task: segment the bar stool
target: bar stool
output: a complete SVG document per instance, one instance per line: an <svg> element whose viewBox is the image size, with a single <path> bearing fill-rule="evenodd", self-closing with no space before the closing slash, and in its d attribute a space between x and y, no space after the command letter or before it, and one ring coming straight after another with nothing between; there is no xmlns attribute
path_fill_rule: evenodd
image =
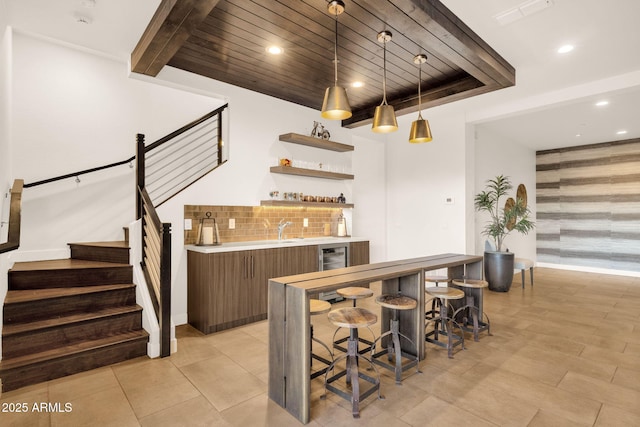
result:
<svg viewBox="0 0 640 427"><path fill-rule="evenodd" d="M434 283L437 288L441 283L446 283L448 287L452 280L446 276L440 275L435 275L433 276L425 276L425 288L430 287L429 283ZM426 312L425 314L432 313L437 313L437 309L436 305L441 300L434 298L432 302L431 310Z"/></svg>
<svg viewBox="0 0 640 427"><path fill-rule="evenodd" d="M435 283L435 286L438 287L440 283L449 283L453 280L452 279L447 277L448 276L437 275L433 275L435 276L425 276L425 282L431 283ZM425 284L427 287L426 283Z"/></svg>
<svg viewBox="0 0 640 427"><path fill-rule="evenodd" d="M328 366L330 366L333 361L333 356L332 352L326 344L318 339L314 335L313 326L311 323L310 328L310 336L311 340L310 344L311 354L311 365L313 365L313 359L317 360L327 366L315 372L311 373L311 380L326 373ZM315 299L309 299L309 307L310 316L318 315L328 313L331 309L331 304L326 301ZM331 361L313 352L313 340L326 349L331 357Z"/></svg>
<svg viewBox="0 0 640 427"><path fill-rule="evenodd" d="M488 316L482 311L483 299L483 289L488 287L488 282L483 280L465 279L456 279L452 281L452 286L460 288L465 293L465 302L463 306L457 308L453 316L454 319L459 319L460 313L462 313L462 329L468 332L473 332L475 342L479 340L479 332L486 330L491 337L490 326L490 321ZM471 323L469 322L469 313L471 316ZM467 326L471 324L471 328Z"/></svg>
<svg viewBox="0 0 640 427"><path fill-rule="evenodd" d="M352 414L354 418L359 418L359 402L377 391L379 400L384 398L380 393L380 381L378 372L371 359L358 353L358 328L367 327L377 322L377 315L366 309L358 307L349 307L329 311L328 316L329 321L339 328L349 328L350 332L347 342L347 352L332 362L325 374L325 394L321 397L326 399L326 389L330 390L346 400L350 400L352 404ZM371 365L376 375L375 379L359 371L357 361L361 357ZM352 388L350 393L332 384L342 376L346 376L346 385ZM329 372L333 370L337 363L346 359L346 369L328 378ZM373 385L364 392L360 391L360 378Z"/></svg>
<svg viewBox="0 0 640 427"><path fill-rule="evenodd" d="M353 301L353 307L356 307L356 300L361 299L368 298L374 295L371 289L363 287L344 287L346 288L341 288L336 291L339 295L346 299L349 299ZM346 337L336 340L335 337L340 328L339 328L334 332L333 341L333 347L343 352L348 350L343 346L341 344L347 341L348 337ZM366 347L357 351L361 354L365 354L369 352L373 342L361 337L360 337L358 342L365 344ZM372 335L375 339L375 334L369 329Z"/></svg>
<svg viewBox="0 0 640 427"><path fill-rule="evenodd" d="M402 372L416 365L417 372L420 372L419 365L419 359L417 355L412 355L403 351L400 342L400 336L413 345L413 348L417 348L414 342L399 331L399 311L404 310L411 310L417 308L417 302L415 299L401 295L384 294L377 297L375 302L381 306L392 310L392 316L389 330L379 336L374 342L371 348L373 362L383 367L395 372L395 376L396 384L401 385ZM379 352L375 354L375 347L377 342L389 335L391 336L387 343L387 349ZM378 358L386 354L388 358L388 363ZM412 361L403 365L402 360L403 357ZM393 362L395 354L395 364L389 362Z"/></svg>
<svg viewBox="0 0 640 427"><path fill-rule="evenodd" d="M425 333L425 341L447 348L449 358L453 358L452 353L455 346L460 345L464 350L464 337L461 326L449 315L449 300L455 300L464 298L464 294L461 290L449 287L427 287L426 292L431 296L438 300L437 305L439 311L433 312L431 317L424 316L429 323L434 322L434 328L432 331ZM452 332L453 325L457 326L461 332L459 336ZM447 336L447 343L440 341L439 336L441 334Z"/></svg>

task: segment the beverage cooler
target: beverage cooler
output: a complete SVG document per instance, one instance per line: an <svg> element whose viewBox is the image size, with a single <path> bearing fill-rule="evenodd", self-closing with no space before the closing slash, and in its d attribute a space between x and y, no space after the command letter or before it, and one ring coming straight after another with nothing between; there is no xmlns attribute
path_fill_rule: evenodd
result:
<svg viewBox="0 0 640 427"><path fill-rule="evenodd" d="M342 243L340 244L327 244L318 246L319 266L319 271L323 271L346 267L349 266L349 243ZM344 298L338 295L336 291L329 292L323 292L319 294L318 298L326 301L335 302L343 300Z"/></svg>

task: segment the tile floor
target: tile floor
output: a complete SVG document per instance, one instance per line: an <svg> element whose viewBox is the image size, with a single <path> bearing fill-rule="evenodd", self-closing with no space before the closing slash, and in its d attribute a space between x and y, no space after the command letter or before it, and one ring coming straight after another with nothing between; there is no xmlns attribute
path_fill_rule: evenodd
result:
<svg viewBox="0 0 640 427"><path fill-rule="evenodd" d="M408 371L402 386L395 386L391 371L381 370L384 401L370 396L363 404L359 421L352 418L349 403L331 394L321 401L322 381L315 379L312 388L312 426L445 426L458 425L481 426L640 426L640 278L634 278L537 268L534 287L520 288L520 276L516 275L510 293L485 293L485 311L491 316L493 336L482 335L478 343L468 338L466 350L457 350L453 359L447 359L446 350L427 343L427 358L420 364L422 372ZM265 321L232 330L205 336L187 325L178 328L178 352L165 359L142 358L1 394L0 426L294 426L300 423L267 398L267 325ZM313 318L316 335L329 342L333 330L324 318ZM50 408L39 408L41 403L49 404ZM26 412L14 412L26 406Z"/></svg>

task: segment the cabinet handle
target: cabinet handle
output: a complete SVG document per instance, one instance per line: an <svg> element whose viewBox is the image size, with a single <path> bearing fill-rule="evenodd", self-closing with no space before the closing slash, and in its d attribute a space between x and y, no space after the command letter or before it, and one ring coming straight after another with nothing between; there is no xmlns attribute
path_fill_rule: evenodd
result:
<svg viewBox="0 0 640 427"><path fill-rule="evenodd" d="M251 256L251 278L254 278L255 276L254 262L254 258L255 257Z"/></svg>
<svg viewBox="0 0 640 427"><path fill-rule="evenodd" d="M243 271L243 277L244 279L248 278L247 258L248 257L245 257L247 256L243 257L243 264L244 262Z"/></svg>

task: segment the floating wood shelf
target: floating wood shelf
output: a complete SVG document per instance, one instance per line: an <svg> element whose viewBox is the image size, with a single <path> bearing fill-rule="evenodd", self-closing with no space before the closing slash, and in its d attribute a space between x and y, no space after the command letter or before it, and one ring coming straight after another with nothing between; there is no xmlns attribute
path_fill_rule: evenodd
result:
<svg viewBox="0 0 640 427"><path fill-rule="evenodd" d="M260 203L261 206L287 206L291 207L295 206L306 207L331 208L352 208L355 206L353 204L345 203L335 203L313 202L307 202L284 200L262 200Z"/></svg>
<svg viewBox="0 0 640 427"><path fill-rule="evenodd" d="M275 166L270 168L270 173L275 173L292 175L313 177L329 179L340 180L349 180L354 179L354 175L327 171L321 170L316 170L301 168L286 166Z"/></svg>
<svg viewBox="0 0 640 427"><path fill-rule="evenodd" d="M339 152L343 152L354 151L354 146L314 137L293 133L287 133L279 136L280 141L298 144Z"/></svg>

